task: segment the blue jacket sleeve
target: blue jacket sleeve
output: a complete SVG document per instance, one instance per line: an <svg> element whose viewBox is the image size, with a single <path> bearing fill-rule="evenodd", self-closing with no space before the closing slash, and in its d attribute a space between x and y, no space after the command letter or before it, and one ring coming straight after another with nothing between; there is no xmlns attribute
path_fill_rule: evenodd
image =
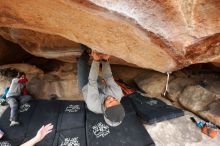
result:
<svg viewBox="0 0 220 146"><path fill-rule="evenodd" d="M2 99L6 99L6 96L9 90L9 87L6 87L2 96L1 97Z"/></svg>

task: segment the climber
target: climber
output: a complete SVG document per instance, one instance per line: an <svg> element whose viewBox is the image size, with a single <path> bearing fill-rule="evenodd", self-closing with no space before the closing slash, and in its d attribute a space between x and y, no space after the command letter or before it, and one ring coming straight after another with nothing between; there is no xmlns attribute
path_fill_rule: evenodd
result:
<svg viewBox="0 0 220 146"><path fill-rule="evenodd" d="M27 88L26 87L26 85L25 85L27 81L25 73L21 72L19 72L17 76L17 78L14 78L11 83L8 93L6 95L6 101L9 105L11 109L10 120L11 121L10 126L13 126L21 124L18 121L18 112L19 104L23 104L31 100L31 96L30 95L22 95L23 89ZM26 90L25 93L26 94Z"/></svg>
<svg viewBox="0 0 220 146"><path fill-rule="evenodd" d="M110 56L105 54L99 53L95 51L92 51L91 56L93 57L93 61L89 72L89 67L88 62L90 57L88 51L89 48L83 45L81 45L81 47L84 51L80 57L77 65L79 86L81 91L82 91L85 101L87 105L88 109L95 113L103 113L105 122L109 125L114 127L120 125L122 122L125 116L125 112L123 107L120 103L120 101L123 95L121 88L117 85L112 76L111 68L109 63L108 60ZM99 75L100 63L102 66L102 72L103 78L101 79Z"/></svg>

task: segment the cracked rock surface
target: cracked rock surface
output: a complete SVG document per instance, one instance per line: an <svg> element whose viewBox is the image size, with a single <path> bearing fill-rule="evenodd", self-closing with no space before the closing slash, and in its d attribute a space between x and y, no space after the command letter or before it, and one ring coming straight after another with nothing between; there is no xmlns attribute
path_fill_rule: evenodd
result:
<svg viewBox="0 0 220 146"><path fill-rule="evenodd" d="M162 72L174 71L183 68L192 64L211 62L219 65L220 55L220 0L188 0L184 1L180 0L137 0L132 1L122 0L76 0L72 1L68 0L58 0L54 1L48 0L29 1L23 0L19 1L13 0L1 0L0 5L0 35L6 39L19 44L24 49L30 53L39 56L47 58L54 58L68 62L70 62L72 55L79 55L79 43L84 44L95 50L109 54L124 61L133 65Z"/></svg>

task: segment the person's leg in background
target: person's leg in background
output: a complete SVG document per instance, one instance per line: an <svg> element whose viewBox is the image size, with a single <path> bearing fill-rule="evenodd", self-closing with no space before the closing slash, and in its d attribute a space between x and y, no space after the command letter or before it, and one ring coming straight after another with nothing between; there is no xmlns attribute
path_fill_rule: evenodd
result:
<svg viewBox="0 0 220 146"><path fill-rule="evenodd" d="M82 48L83 52L80 57L78 61L77 68L77 76L79 84L80 91L82 91L82 89L88 82L89 71L89 67L88 62L90 57L87 51L88 51L89 48L87 46L83 45L81 45L81 50Z"/></svg>
<svg viewBox="0 0 220 146"><path fill-rule="evenodd" d="M21 105L26 103L32 99L33 98L29 95L22 95L24 96L19 96L18 98L19 102Z"/></svg>
<svg viewBox="0 0 220 146"><path fill-rule="evenodd" d="M10 126L13 126L21 124L18 122L18 103L16 97L7 97L6 100L9 105L11 109L10 119L11 123Z"/></svg>

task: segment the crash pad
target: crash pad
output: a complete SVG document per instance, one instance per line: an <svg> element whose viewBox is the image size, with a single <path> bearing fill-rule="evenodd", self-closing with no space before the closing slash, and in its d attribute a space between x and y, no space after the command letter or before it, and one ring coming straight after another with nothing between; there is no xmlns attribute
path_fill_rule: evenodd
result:
<svg viewBox="0 0 220 146"><path fill-rule="evenodd" d="M47 125L45 124L51 123L54 125L54 129L58 128L57 127L57 123L61 106L61 102L54 100L39 100L35 110L29 122L30 122L27 131L27 135L25 139L26 142L28 140L35 136L37 132L42 126L43 125ZM37 145L41 146L52 145L55 135L55 130L48 135L40 142Z"/></svg>
<svg viewBox="0 0 220 146"><path fill-rule="evenodd" d="M53 146L86 146L86 142L85 129L84 127L80 128L75 128L66 130L58 131L57 131L54 142Z"/></svg>
<svg viewBox="0 0 220 146"><path fill-rule="evenodd" d="M21 123L21 125L17 127L9 127L10 122L9 119L10 111L10 107L1 115L0 120L0 128L5 132L5 136L0 142L3 146L8 145L17 146L24 142L29 140L36 135L41 126L50 123L54 125L53 131L49 134L40 142L35 146L68 146L71 144L75 146L94 146L98 145L103 146L114 145L121 146L119 145L128 146L153 146L154 142L142 124L137 116L130 98L126 96L122 98L121 102L125 110L126 114L125 118L123 122L120 126L116 127L109 127L105 122L102 115L91 113L86 107L85 102L81 101L67 101L45 100L36 100L32 101L25 105L21 109L20 115L19 119Z"/></svg>
<svg viewBox="0 0 220 146"><path fill-rule="evenodd" d="M135 110L138 116L142 118L145 122L149 124L153 124L159 122L175 118L183 116L184 114L183 110L177 108L172 106L168 105L159 99L155 98L153 98L141 95L141 94L136 92L130 95L129 96L129 97L131 100Z"/></svg>
<svg viewBox="0 0 220 146"><path fill-rule="evenodd" d="M152 139L140 121L136 115L130 100L128 97L123 97L121 101L122 104L125 110L125 117L123 121L119 126L115 127L111 127L106 124L103 117L103 114L96 114L86 109L86 129L87 145L90 146L143 146L153 146L155 145Z"/></svg>
<svg viewBox="0 0 220 146"><path fill-rule="evenodd" d="M21 144L24 140L27 134L27 130L29 125L30 120L32 116L36 106L38 102L39 101L31 101L25 104L21 105L20 104L19 113L19 120L21 124L20 126L11 127L9 126L10 124L9 118L10 116L10 108L8 107L4 113L2 115L0 119L0 128L5 134L3 138L3 139L0 140L0 146L2 142L3 143L9 143L12 145L17 145Z"/></svg>
<svg viewBox="0 0 220 146"><path fill-rule="evenodd" d="M57 131L70 129L74 128L78 128L85 127L85 102L81 101L63 101L59 102L61 103L60 113L59 114L57 127Z"/></svg>

